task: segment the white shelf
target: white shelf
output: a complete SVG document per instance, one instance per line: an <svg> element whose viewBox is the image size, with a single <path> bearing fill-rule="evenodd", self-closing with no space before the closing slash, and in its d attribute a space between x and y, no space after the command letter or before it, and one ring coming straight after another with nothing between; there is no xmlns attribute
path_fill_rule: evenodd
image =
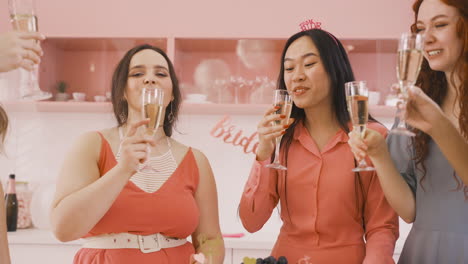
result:
<svg viewBox="0 0 468 264"><path fill-rule="evenodd" d="M8 240L9 244L14 245L33 245L31 244L38 245L82 245L78 240L64 243L56 239L51 230L32 229L19 229L15 232L8 232Z"/></svg>
<svg viewBox="0 0 468 264"><path fill-rule="evenodd" d="M101 113L112 112L112 105L108 102L67 102L45 101L36 102L26 101L15 101L11 102L4 102L3 104L8 112L71 112L94 113Z"/></svg>

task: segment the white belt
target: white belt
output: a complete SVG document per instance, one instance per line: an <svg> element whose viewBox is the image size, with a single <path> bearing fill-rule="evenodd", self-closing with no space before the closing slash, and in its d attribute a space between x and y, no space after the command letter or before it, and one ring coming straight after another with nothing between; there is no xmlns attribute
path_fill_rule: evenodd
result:
<svg viewBox="0 0 468 264"><path fill-rule="evenodd" d="M137 235L128 233L116 233L114 234L106 234L85 238L82 246L84 248L114 249L125 248L131 248L140 249L144 253L149 253L158 251L163 248L168 248L177 247L187 243L187 239L170 238L158 233L145 236L141 235Z"/></svg>

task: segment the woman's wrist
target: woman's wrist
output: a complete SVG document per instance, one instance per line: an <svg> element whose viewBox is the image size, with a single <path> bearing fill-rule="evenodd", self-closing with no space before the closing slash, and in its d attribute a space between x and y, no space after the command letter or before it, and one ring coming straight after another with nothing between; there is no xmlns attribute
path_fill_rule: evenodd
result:
<svg viewBox="0 0 468 264"><path fill-rule="evenodd" d="M115 169L117 174L128 179L136 172L134 169L129 167L130 166L125 166L120 162L118 162L116 166L113 168Z"/></svg>
<svg viewBox="0 0 468 264"><path fill-rule="evenodd" d="M256 153L256 160L260 162L264 161L270 158L271 156L271 152L269 155L268 152L264 151L263 150L262 146L259 145L259 146Z"/></svg>
<svg viewBox="0 0 468 264"><path fill-rule="evenodd" d="M442 113L439 113L436 118L434 118L430 124L431 125L427 132L427 134L432 137L431 138L435 139L441 136L443 136L444 132L449 127L453 127L453 125L446 115Z"/></svg>
<svg viewBox="0 0 468 264"><path fill-rule="evenodd" d="M388 156L389 158L389 153L388 148L385 141L381 144L381 145L370 154L369 155L370 158L374 165L375 164L381 162L385 162L385 158L386 160Z"/></svg>

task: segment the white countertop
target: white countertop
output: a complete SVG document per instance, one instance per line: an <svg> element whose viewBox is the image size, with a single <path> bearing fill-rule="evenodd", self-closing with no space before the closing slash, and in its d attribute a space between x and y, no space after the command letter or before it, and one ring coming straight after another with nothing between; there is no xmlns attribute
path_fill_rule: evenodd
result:
<svg viewBox="0 0 468 264"><path fill-rule="evenodd" d="M50 245L56 245L60 244L65 245L79 245L81 244L78 240L64 243L56 239L51 230L33 229L19 229L15 232L8 232L8 240L9 244L27 244Z"/></svg>

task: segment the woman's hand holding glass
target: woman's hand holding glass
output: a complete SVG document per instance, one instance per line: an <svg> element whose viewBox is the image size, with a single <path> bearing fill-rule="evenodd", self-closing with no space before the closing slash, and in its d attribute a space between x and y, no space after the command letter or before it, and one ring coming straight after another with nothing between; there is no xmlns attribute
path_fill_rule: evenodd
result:
<svg viewBox="0 0 468 264"><path fill-rule="evenodd" d="M27 70L33 70L34 65L40 62L40 58L43 54L41 47L37 41L43 40L45 38L42 34L35 32L26 32L12 31L4 34L0 34L0 72L4 72L16 69L16 68L20 67ZM36 42L30 41L32 40L36 40Z"/></svg>
<svg viewBox="0 0 468 264"><path fill-rule="evenodd" d="M287 90L282 89L278 89L274 91L273 105L276 111L271 114L280 116L280 119L272 119L272 126L281 126L285 129L290 126L289 119L292 111L293 103L292 98ZM287 170L286 166L283 165L280 161L280 148L282 136L285 133L281 133L280 135L275 138L275 154L273 162L265 167L269 168L281 170Z"/></svg>
<svg viewBox="0 0 468 264"><path fill-rule="evenodd" d="M259 138L259 142L256 155L258 161L263 161L270 158L275 150L276 144L276 139L281 136L285 133L285 131L294 120L290 117L288 125L272 125L276 122L273 121L280 121L287 118L285 115L273 114L280 108L276 106L271 106L265 113L263 119L259 123L257 127L257 131Z"/></svg>
<svg viewBox="0 0 468 264"><path fill-rule="evenodd" d="M408 90L412 88L416 82L420 71L423 59L424 45L424 36L421 34L409 33L405 33L401 35L399 42L397 62L397 77L399 81L399 88L401 101L399 106L406 107L408 94ZM392 133L400 134L408 136L415 136L415 134L406 128L406 125L404 115L397 113L400 117L399 124L390 131Z"/></svg>
<svg viewBox="0 0 468 264"><path fill-rule="evenodd" d="M35 0L8 0L10 16L10 21L15 31L30 32L38 32L38 20L36 15ZM51 98L52 94L49 92L42 91L39 86L38 73L38 65L34 64L31 71L20 71L22 78L21 77L20 93L22 98L26 100L43 100ZM28 54L23 54L23 58L31 57L33 56L29 51ZM37 40L33 40L30 44L37 44ZM22 68L28 68L28 66Z"/></svg>
<svg viewBox="0 0 468 264"><path fill-rule="evenodd" d="M367 85L365 81L353 81L345 83L345 90L347 102L348 110L353 127L353 131L357 131L363 139L365 133L367 129L367 124L369 115L368 112L368 90ZM365 159L358 159L359 163L357 167L351 170L355 172L360 171L371 171L375 169L367 164Z"/></svg>
<svg viewBox="0 0 468 264"><path fill-rule="evenodd" d="M120 158L119 162L117 166L130 174L130 176L137 172L140 164L145 162L147 158L147 154L148 144L155 147L155 142L152 137L146 136L142 133L137 133L140 127L145 126L149 123L150 119L146 119L130 125L128 130L120 145Z"/></svg>
<svg viewBox="0 0 468 264"><path fill-rule="evenodd" d="M142 119L149 119L149 123L146 123L146 128L143 133L146 136L154 137L158 129L162 124L164 117L164 90L150 86L148 86L142 89L142 98L141 113ZM147 156L146 160L143 164L143 167L139 169L140 172L153 173L158 172L156 168L154 168L148 163L151 149L149 145L147 147Z"/></svg>
<svg viewBox="0 0 468 264"><path fill-rule="evenodd" d="M348 135L349 137L348 143L350 147L352 152L357 160L364 160L366 156L369 156L371 159L383 153L386 148L386 142L384 137L378 132L374 130L370 129L366 129L364 135L361 135L361 133L355 130L351 131Z"/></svg>
<svg viewBox="0 0 468 264"><path fill-rule="evenodd" d="M444 114L441 108L418 87L414 86L409 89L408 93L408 97L406 107L401 113L408 124L422 131L427 134L431 135L434 127L435 126L442 123L443 118Z"/></svg>

